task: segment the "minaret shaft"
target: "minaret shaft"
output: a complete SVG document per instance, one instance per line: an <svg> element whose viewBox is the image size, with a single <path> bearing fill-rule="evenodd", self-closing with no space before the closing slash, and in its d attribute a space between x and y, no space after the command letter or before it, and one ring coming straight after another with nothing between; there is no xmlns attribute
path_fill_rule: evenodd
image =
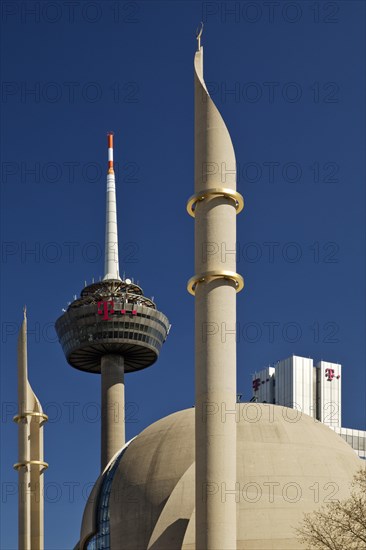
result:
<svg viewBox="0 0 366 550"><path fill-rule="evenodd" d="M195 386L196 408L195 414L196 462L196 550L235 550L237 542L236 533L236 386L236 293L240 277L236 273L236 258L235 254L237 201L233 198L236 194L235 156L229 134L219 112L209 96L203 78L203 47L195 55L195 194L197 198L193 214L195 218L195 284L192 288L195 295Z"/></svg>
<svg viewBox="0 0 366 550"><path fill-rule="evenodd" d="M18 438L19 456L18 463L14 466L18 471L19 486L18 511L18 542L19 550L44 550L44 510L43 489L44 485L43 472L48 466L44 461L43 454L43 423L47 420L47 416L43 413L42 408L29 383L27 369L27 322L25 314L18 340L18 391L19 413L14 419L19 425Z"/></svg>
<svg viewBox="0 0 366 550"><path fill-rule="evenodd" d="M27 323L25 317L18 338L18 413L22 418L19 423L18 430L18 462L24 464L29 464L30 458L30 445L29 441L30 431L30 425L28 421L25 417L25 413L29 408L29 387L27 369ZM19 550L30 550L31 524L30 475L30 469L29 466L18 469L18 542Z"/></svg>
<svg viewBox="0 0 366 550"><path fill-rule="evenodd" d="M121 449L125 443L125 397L124 374L124 360L122 355L106 355L101 358L101 409L102 413L101 420L101 472L105 468L117 451Z"/></svg>

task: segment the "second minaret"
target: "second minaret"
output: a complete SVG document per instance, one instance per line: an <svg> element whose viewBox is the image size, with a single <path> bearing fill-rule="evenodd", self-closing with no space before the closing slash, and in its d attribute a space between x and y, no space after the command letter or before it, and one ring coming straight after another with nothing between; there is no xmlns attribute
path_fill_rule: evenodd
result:
<svg viewBox="0 0 366 550"><path fill-rule="evenodd" d="M188 289L195 297L195 384L196 406L195 416L196 492L196 550L234 550L236 546L236 387L236 294L243 286L243 278L236 273L236 216L243 206L243 199L236 190L235 156L229 133L220 114L208 93L203 77L203 48L199 46L194 59L195 75L195 193L188 202L187 210L195 219L195 276L189 280Z"/></svg>

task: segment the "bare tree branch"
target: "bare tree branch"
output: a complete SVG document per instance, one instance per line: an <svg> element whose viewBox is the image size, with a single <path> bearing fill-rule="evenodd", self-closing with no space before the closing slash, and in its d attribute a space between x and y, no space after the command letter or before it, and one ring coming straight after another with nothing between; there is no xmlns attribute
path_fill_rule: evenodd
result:
<svg viewBox="0 0 366 550"><path fill-rule="evenodd" d="M306 546L308 550L366 550L366 469L362 468L355 476L352 485L350 497L347 500L331 502L323 506L318 510L312 513L305 515L300 527L296 529L300 542Z"/></svg>

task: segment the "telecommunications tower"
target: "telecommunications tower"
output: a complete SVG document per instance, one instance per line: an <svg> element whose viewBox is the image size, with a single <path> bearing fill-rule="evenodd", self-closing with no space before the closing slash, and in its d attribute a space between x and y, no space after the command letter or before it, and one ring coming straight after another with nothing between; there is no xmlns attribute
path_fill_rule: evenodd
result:
<svg viewBox="0 0 366 550"><path fill-rule="evenodd" d="M105 247L105 274L103 280L84 287L79 298L69 305L67 310L56 322L56 330L64 353L69 364L75 368L92 373L101 374L101 466L102 472L116 452L121 449L125 442L124 410L125 406L124 387L124 374L140 370L152 365L157 359L170 327L167 317L158 310L153 300L144 296L142 288L128 279L121 280L119 267L115 177L113 165L113 133L108 135L108 158Z"/></svg>

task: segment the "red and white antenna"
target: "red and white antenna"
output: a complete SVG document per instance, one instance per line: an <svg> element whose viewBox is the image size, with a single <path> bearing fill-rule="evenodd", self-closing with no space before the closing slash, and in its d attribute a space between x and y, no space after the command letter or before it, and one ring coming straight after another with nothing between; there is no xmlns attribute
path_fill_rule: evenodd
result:
<svg viewBox="0 0 366 550"><path fill-rule="evenodd" d="M107 134L108 142L108 172L109 174L113 174L114 172L113 159L113 133L109 133Z"/></svg>
<svg viewBox="0 0 366 550"><path fill-rule="evenodd" d="M106 209L106 222L105 245L105 274L103 280L114 279L120 280L119 271L118 242L117 212L116 199L115 176L113 162L113 133L111 132L107 134L108 142L108 161L107 184Z"/></svg>

